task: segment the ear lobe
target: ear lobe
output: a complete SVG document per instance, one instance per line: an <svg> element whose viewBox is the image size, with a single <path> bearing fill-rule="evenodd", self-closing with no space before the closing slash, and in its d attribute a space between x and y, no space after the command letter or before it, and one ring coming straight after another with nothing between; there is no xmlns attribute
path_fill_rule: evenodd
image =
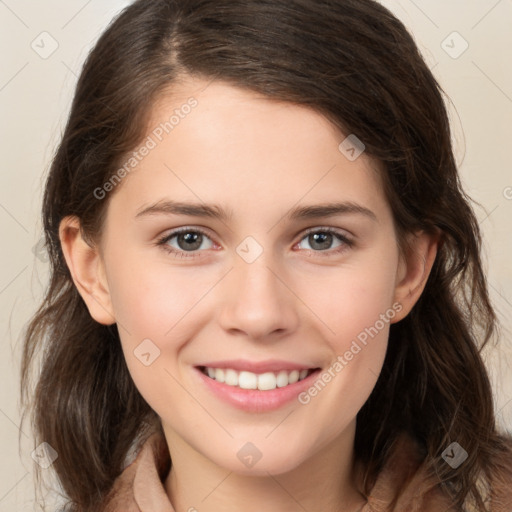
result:
<svg viewBox="0 0 512 512"><path fill-rule="evenodd" d="M80 220L74 216L69 216L62 219L59 229L59 236L63 253L74 283L87 306L92 318L102 325L109 325L115 323L108 285L101 256L97 248L92 247L83 239L80 227Z"/></svg>
<svg viewBox="0 0 512 512"><path fill-rule="evenodd" d="M396 323L407 316L421 295L424 289L436 257L439 241L439 235L428 234L422 231L411 235L412 239L409 243L407 254L401 255L397 272L397 276L395 289L394 302L401 304L402 308L398 314L393 319L392 323Z"/></svg>

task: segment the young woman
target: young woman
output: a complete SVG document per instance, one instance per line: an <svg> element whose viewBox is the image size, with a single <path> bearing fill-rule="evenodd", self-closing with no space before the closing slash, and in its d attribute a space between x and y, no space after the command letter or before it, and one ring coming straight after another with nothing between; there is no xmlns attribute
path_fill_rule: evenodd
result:
<svg viewBox="0 0 512 512"><path fill-rule="evenodd" d="M44 446L72 511L280 511L510 511L512 506L512 441L496 429L491 388L479 351L495 334L495 320L481 263L479 226L460 184L450 142L450 130L441 91L405 28L390 12L372 0L138 0L122 12L100 38L82 70L66 128L51 167L44 196L43 218L52 276L44 303L28 326L24 348L22 387L25 407L32 405L36 440ZM34 391L28 383L39 355L42 359Z"/></svg>

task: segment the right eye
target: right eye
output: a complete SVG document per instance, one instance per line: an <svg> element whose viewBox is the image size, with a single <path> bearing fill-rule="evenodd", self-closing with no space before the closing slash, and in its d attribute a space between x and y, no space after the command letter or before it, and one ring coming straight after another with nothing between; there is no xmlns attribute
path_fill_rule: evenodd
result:
<svg viewBox="0 0 512 512"><path fill-rule="evenodd" d="M157 245L162 247L167 252L184 257L195 257L197 252L201 252L201 249L212 249L213 243L207 234L203 230L196 228L188 228L186 227L177 229L167 234L158 240ZM203 246L206 241L207 247Z"/></svg>

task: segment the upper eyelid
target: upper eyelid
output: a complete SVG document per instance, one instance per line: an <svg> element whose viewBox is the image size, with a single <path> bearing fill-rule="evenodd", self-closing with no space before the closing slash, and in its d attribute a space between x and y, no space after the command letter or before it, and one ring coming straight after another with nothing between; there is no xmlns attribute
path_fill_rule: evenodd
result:
<svg viewBox="0 0 512 512"><path fill-rule="evenodd" d="M332 233L339 234L345 236L346 233L348 238L353 236L350 232L345 229L341 228L337 228L328 226L317 226L319 227L306 228L306 229L301 231L303 237L312 232L323 231L334 232Z"/></svg>

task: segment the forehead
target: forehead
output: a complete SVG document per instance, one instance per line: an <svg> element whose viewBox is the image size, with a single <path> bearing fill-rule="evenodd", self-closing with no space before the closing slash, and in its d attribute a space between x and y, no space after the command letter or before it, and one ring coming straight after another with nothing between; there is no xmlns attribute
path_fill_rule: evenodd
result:
<svg viewBox="0 0 512 512"><path fill-rule="evenodd" d="M147 133L143 145L151 146L122 183L123 198L138 208L145 203L169 196L179 200L191 199L226 204L231 211L240 207L254 211L271 211L275 218L282 208L276 209L278 205L290 207L304 198L306 202L352 200L385 206L378 163L363 153L353 162L339 149L346 136L321 114L313 109L291 103L274 100L220 81L209 81L187 77L183 79L158 97L151 110ZM236 198L239 204L228 204Z"/></svg>
<svg viewBox="0 0 512 512"><path fill-rule="evenodd" d="M158 96L151 109L151 114L148 130L148 134L160 128L165 132L161 135L165 138L171 132L187 132L188 136L193 135L197 143L208 142L216 136L223 146L243 142L249 146L250 139L260 142L264 140L267 146L278 146L287 140L291 144L285 148L296 152L301 150L297 143L293 149L294 142L309 142L308 147L326 141L326 137L330 137L335 144L341 136L339 130L322 115L309 107L270 98L253 91L236 87L226 82L217 80L210 81L188 77L181 80ZM225 139L226 134L232 134L232 139Z"/></svg>

